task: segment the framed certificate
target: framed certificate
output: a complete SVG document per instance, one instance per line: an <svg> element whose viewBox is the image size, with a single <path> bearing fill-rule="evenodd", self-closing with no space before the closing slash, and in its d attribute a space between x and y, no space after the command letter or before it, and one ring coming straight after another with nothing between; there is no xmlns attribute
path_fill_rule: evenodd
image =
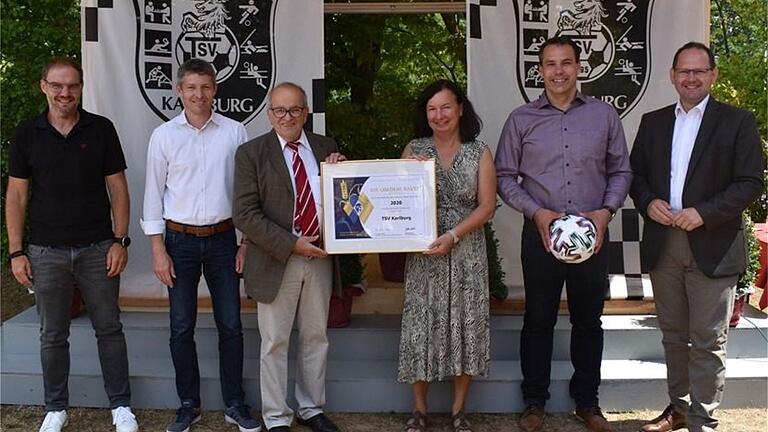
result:
<svg viewBox="0 0 768 432"><path fill-rule="evenodd" d="M326 251L331 254L387 252L407 252L424 251L437 237L435 171L435 162L410 159L347 161L334 164L321 163L323 219L323 235Z"/></svg>

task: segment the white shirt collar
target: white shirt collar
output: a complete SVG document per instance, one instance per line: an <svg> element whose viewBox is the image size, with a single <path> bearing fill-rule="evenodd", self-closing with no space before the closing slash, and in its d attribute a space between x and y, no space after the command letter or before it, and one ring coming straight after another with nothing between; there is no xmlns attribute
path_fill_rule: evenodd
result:
<svg viewBox="0 0 768 432"><path fill-rule="evenodd" d="M692 108L687 113L684 109L680 101L677 102L675 109L675 116L678 117L681 115L684 115L698 109L699 113L703 115L706 108L708 102L710 98L710 95L707 95L701 102Z"/></svg>
<svg viewBox="0 0 768 432"><path fill-rule="evenodd" d="M211 116L204 124L199 130L204 130L211 122L217 126L221 124L219 114L215 112L212 112ZM173 120L178 124L184 126L188 126L197 129L189 123L184 110Z"/></svg>
<svg viewBox="0 0 768 432"><path fill-rule="evenodd" d="M305 146L306 148L311 150L306 136L304 130L302 130L301 135L297 141L301 146ZM288 141L286 140L276 132L275 133L277 136L280 143L282 149L285 150L286 144L287 146Z"/></svg>

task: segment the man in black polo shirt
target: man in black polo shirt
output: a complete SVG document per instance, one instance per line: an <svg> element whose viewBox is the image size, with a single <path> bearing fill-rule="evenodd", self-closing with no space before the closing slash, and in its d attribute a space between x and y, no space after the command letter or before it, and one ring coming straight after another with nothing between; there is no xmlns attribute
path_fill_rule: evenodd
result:
<svg viewBox="0 0 768 432"><path fill-rule="evenodd" d="M135 432L139 428L130 407L130 391L126 345L119 314L119 276L127 264L129 198L125 174L126 164L115 128L108 119L85 111L78 106L82 90L82 70L78 64L67 58L53 58L43 69L40 85L49 106L41 115L19 124L10 147L9 178L6 200L6 215L12 271L17 280L34 292L41 323L41 354L46 412L40 432L58 432L67 424L69 357L69 311L75 285L81 290L95 331L104 382L117 432ZM22 244L27 207L29 207L30 233L28 249L24 250Z"/></svg>

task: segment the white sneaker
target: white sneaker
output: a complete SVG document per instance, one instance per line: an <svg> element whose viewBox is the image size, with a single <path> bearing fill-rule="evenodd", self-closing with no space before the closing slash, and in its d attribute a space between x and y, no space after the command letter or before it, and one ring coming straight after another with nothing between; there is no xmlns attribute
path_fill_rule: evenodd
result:
<svg viewBox="0 0 768 432"><path fill-rule="evenodd" d="M60 432L68 423L67 413L64 409L60 411L51 411L47 412L43 422L38 432Z"/></svg>
<svg viewBox="0 0 768 432"><path fill-rule="evenodd" d="M132 412L130 407L124 406L115 408L112 411L113 426L115 424L116 432L137 432L139 429L135 416Z"/></svg>

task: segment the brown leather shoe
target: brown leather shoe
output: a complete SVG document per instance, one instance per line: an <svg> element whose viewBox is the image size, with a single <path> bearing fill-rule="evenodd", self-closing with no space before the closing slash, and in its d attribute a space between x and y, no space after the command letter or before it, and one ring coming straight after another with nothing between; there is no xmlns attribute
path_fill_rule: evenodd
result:
<svg viewBox="0 0 768 432"><path fill-rule="evenodd" d="M584 422L585 426L590 430L596 432L613 432L607 420L601 411L599 407L595 406L596 407L584 408L576 408L575 415Z"/></svg>
<svg viewBox="0 0 768 432"><path fill-rule="evenodd" d="M544 419L546 414L544 409L542 406L532 405L528 405L523 412L519 421L519 426L523 432L536 432L542 430Z"/></svg>
<svg viewBox="0 0 768 432"><path fill-rule="evenodd" d="M662 413L662 414L652 420L640 429L643 432L664 432L678 430L686 427L686 419L685 415L680 413L670 404Z"/></svg>

